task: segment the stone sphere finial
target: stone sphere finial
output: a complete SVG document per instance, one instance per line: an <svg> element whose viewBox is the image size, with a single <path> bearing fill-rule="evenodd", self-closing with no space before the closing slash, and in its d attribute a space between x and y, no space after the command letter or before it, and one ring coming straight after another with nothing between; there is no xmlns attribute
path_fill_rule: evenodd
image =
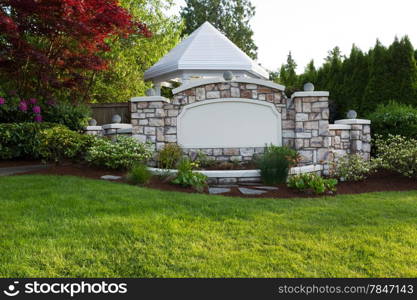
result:
<svg viewBox="0 0 417 300"><path fill-rule="evenodd" d="M233 78L233 73L231 71L227 71L223 73L223 78L227 81L231 81Z"/></svg>
<svg viewBox="0 0 417 300"><path fill-rule="evenodd" d="M146 96L155 96L156 93L154 89L152 88L150 88L146 90Z"/></svg>
<svg viewBox="0 0 417 300"><path fill-rule="evenodd" d="M119 114L116 114L112 116L112 123L120 123L122 118L121 117Z"/></svg>
<svg viewBox="0 0 417 300"><path fill-rule="evenodd" d="M314 91L314 87L315 88L313 84L310 82L306 83L305 83L303 87L304 91L310 92Z"/></svg>
<svg viewBox="0 0 417 300"><path fill-rule="evenodd" d="M346 115L348 119L356 119L357 117L357 112L354 110L349 110Z"/></svg>
<svg viewBox="0 0 417 300"><path fill-rule="evenodd" d="M88 122L89 126L96 126L97 125L97 121L94 119L90 119Z"/></svg>

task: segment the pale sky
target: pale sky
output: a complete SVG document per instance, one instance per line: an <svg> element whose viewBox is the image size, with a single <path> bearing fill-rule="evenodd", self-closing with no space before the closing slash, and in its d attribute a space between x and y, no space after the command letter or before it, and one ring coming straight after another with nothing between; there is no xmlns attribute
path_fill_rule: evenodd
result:
<svg viewBox="0 0 417 300"><path fill-rule="evenodd" d="M385 45L391 44L395 36L408 35L413 45L417 48L417 0L266 0L251 0L252 4L256 7L256 14L251 23L254 34L254 40L258 47L258 62L268 69L274 71L280 67L286 60L287 55L290 49L298 65L298 71L302 72L305 66L312 58L316 62L316 67L322 64L327 52L336 46L340 47L343 54L348 55L353 44L366 51L373 47L377 38ZM176 6L171 13L177 13L184 4L184 0L175 0Z"/></svg>

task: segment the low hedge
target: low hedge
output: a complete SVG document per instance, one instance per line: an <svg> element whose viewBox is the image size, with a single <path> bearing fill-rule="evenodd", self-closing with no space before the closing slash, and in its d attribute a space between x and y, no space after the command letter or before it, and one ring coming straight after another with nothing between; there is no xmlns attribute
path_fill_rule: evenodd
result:
<svg viewBox="0 0 417 300"><path fill-rule="evenodd" d="M52 128L58 125L51 123L40 123L25 122L21 123L0 123L0 159L5 160L19 158L31 158L36 159L40 158L39 148L40 149L41 142L39 137L42 130Z"/></svg>
<svg viewBox="0 0 417 300"><path fill-rule="evenodd" d="M411 106L397 103L393 101L385 105L383 104L377 106L376 110L368 116L372 123L371 127L374 138L377 135L383 138L387 138L390 134L395 135L400 135L409 138L417 138L417 109Z"/></svg>
<svg viewBox="0 0 417 300"><path fill-rule="evenodd" d="M23 123L0 123L0 159L6 160L19 158L36 159L43 159L57 162L65 159L69 159L79 157L92 143L93 136L83 135L77 132L71 130L64 126L53 123L37 123L25 122Z"/></svg>

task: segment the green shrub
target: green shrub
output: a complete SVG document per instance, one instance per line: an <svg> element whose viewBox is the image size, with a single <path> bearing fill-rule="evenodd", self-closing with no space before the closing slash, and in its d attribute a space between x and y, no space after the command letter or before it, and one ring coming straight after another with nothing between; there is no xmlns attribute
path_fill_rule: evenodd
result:
<svg viewBox="0 0 417 300"><path fill-rule="evenodd" d="M194 161L198 166L199 167L204 168L213 167L217 162L214 158L210 157L206 154L200 150L198 151L197 152Z"/></svg>
<svg viewBox="0 0 417 300"><path fill-rule="evenodd" d="M174 169L179 161L181 160L183 153L181 147L176 144L172 143L170 144L166 144L163 149L158 152L156 160L159 168L168 169Z"/></svg>
<svg viewBox="0 0 417 300"><path fill-rule="evenodd" d="M57 104L47 106L49 108L44 110L43 116L45 121L64 125L72 130L78 131L82 131L84 127L88 125L88 121L91 116L91 109L87 105L81 104L76 105L62 102Z"/></svg>
<svg viewBox="0 0 417 300"><path fill-rule="evenodd" d="M377 136L374 142L376 147L376 157L377 167L397 172L408 177L417 177L417 139L408 138L397 135L389 135L386 137Z"/></svg>
<svg viewBox="0 0 417 300"><path fill-rule="evenodd" d="M341 181L360 181L366 179L374 170L374 166L372 162L365 160L358 154L351 154L353 155L348 155L341 157L335 162L332 163L332 177L338 178Z"/></svg>
<svg viewBox="0 0 417 300"><path fill-rule="evenodd" d="M298 159L298 155L296 151L287 147L280 147L271 145L271 146L266 147L264 154L257 158L255 162L260 171L262 181L266 184L271 184L269 185L284 183L286 182L288 176L289 168L297 163Z"/></svg>
<svg viewBox="0 0 417 300"><path fill-rule="evenodd" d="M87 161L94 165L114 169L128 169L140 162L146 162L151 157L152 153L148 144L143 144L130 137L119 136L114 142L105 138L99 138L95 139L92 145L88 150L86 156Z"/></svg>
<svg viewBox="0 0 417 300"><path fill-rule="evenodd" d="M139 163L135 165L134 165L128 173L127 178L131 183L136 184L142 185L148 183L152 175L145 164Z"/></svg>
<svg viewBox="0 0 417 300"><path fill-rule="evenodd" d="M39 151L40 156L45 159L50 161L59 162L65 159L71 159L79 157L82 153L88 146L91 142L92 136L87 135L83 135L77 132L70 130L64 126L60 125L52 128L41 130L39 137L40 144Z"/></svg>
<svg viewBox="0 0 417 300"><path fill-rule="evenodd" d="M37 159L41 157L40 152L40 134L42 130L55 127L57 124L45 123L29 123L6 123L0 124L0 159L11 159L22 158Z"/></svg>
<svg viewBox="0 0 417 300"><path fill-rule="evenodd" d="M307 173L291 176L288 181L288 187L293 188L305 193L323 194L328 193L332 193L336 191L336 186L338 182L336 179L325 179L318 175L313 173Z"/></svg>
<svg viewBox="0 0 417 300"><path fill-rule="evenodd" d="M391 101L391 102L385 105L383 104L378 105L375 111L368 116L372 123L372 133L379 136L386 137L390 134L395 135L400 135L406 137L417 138L417 108L403 104Z"/></svg>
<svg viewBox="0 0 417 300"><path fill-rule="evenodd" d="M178 172L176 176L172 181L172 183L180 185L186 187L191 187L195 189L201 193L207 185L207 178L204 174L193 172L193 166L189 159L182 159L178 165Z"/></svg>

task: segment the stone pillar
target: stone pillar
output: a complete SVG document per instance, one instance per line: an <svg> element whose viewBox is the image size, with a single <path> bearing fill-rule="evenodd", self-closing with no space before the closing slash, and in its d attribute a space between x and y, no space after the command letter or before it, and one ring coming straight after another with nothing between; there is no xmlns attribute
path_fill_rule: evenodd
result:
<svg viewBox="0 0 417 300"><path fill-rule="evenodd" d="M159 96L148 96L146 97L137 97L131 98L131 113L132 133L132 137L143 143L148 142L153 145L155 150L163 148L166 142L164 132L166 111L165 111L164 106L170 103L169 99ZM168 141L170 142L177 142L176 141Z"/></svg>
<svg viewBox="0 0 417 300"><path fill-rule="evenodd" d="M350 125L351 129L350 130L350 154L358 154L362 156L366 160L370 160L371 144L371 134L370 127L371 121L362 119L344 119L335 121L335 124L339 124Z"/></svg>
<svg viewBox="0 0 417 300"><path fill-rule="evenodd" d="M299 153L301 157L300 165L302 166L316 164L323 164L327 161L329 153L330 136L329 135L329 115L328 100L329 92L323 91L305 91L294 93L291 98L293 99L295 106L295 148Z"/></svg>

